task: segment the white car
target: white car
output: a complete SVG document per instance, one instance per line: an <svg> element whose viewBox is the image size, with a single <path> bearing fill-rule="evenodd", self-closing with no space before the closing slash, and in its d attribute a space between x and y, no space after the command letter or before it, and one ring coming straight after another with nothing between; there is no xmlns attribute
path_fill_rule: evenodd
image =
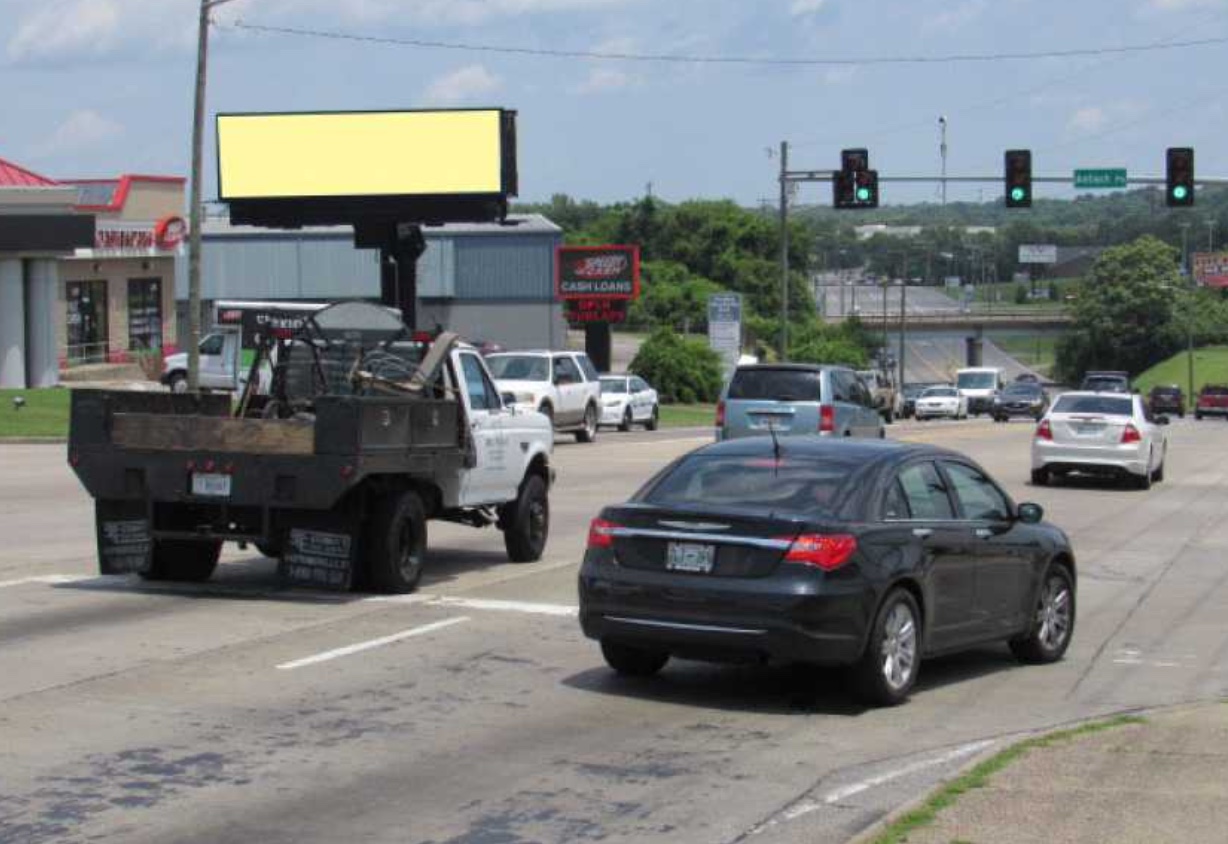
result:
<svg viewBox="0 0 1228 844"><path fill-rule="evenodd" d="M596 439L601 413L601 390L598 372L585 353L564 351L526 351L490 354L485 359L501 394L510 394L517 408L540 411L551 419L555 432L573 432L579 442L592 442Z"/></svg>
<svg viewBox="0 0 1228 844"><path fill-rule="evenodd" d="M659 422L659 400L657 391L638 376L618 375L604 375L600 377L602 406L601 425L616 426L622 431L628 431L635 424L643 424L648 431L656 430Z"/></svg>
<svg viewBox="0 0 1228 844"><path fill-rule="evenodd" d="M918 421L934 418L941 418L964 419L968 414L968 398L953 386L935 386L927 389L916 399L914 414Z"/></svg>
<svg viewBox="0 0 1228 844"><path fill-rule="evenodd" d="M1152 415L1142 397L1136 394L1074 392L1061 395L1037 426L1032 443L1032 483L1045 486L1054 475L1077 473L1107 475L1132 480L1138 488L1146 489L1163 479L1167 448L1166 417Z"/></svg>

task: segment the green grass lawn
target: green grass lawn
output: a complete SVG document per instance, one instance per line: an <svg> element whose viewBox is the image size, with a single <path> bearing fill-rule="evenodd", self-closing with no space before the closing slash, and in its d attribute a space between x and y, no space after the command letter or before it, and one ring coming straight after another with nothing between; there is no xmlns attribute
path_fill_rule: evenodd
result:
<svg viewBox="0 0 1228 844"><path fill-rule="evenodd" d="M16 437L62 437L67 435L69 422L70 390L62 388L27 390L0 389L0 440ZM13 399L18 396L24 398L26 405L20 410L14 410Z"/></svg>
<svg viewBox="0 0 1228 844"><path fill-rule="evenodd" d="M1058 338L1053 336L1039 336L1037 337L1020 337L990 338L996 345L1026 366L1037 371L1047 374L1051 371L1055 361Z"/></svg>
<svg viewBox="0 0 1228 844"><path fill-rule="evenodd" d="M1143 372L1134 381L1135 388L1145 396L1156 385L1178 384L1188 394L1188 354L1183 351ZM1194 355L1194 372L1195 396L1205 383L1228 384L1228 346L1196 348Z"/></svg>
<svg viewBox="0 0 1228 844"><path fill-rule="evenodd" d="M662 427L670 428L693 427L712 427L715 423L715 404L682 404L666 405L662 404L660 408L660 420Z"/></svg>

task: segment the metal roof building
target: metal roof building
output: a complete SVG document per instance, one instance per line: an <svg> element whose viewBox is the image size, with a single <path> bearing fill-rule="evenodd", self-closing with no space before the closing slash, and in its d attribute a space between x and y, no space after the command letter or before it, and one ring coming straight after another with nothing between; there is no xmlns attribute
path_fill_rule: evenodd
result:
<svg viewBox="0 0 1228 844"><path fill-rule="evenodd" d="M512 216L506 224L450 224L423 228L427 248L418 262L418 328L442 326L471 338L496 342L509 348L562 346L567 335L561 305L554 300L554 249L563 241L562 229L541 215ZM323 300L378 297L380 288L379 251L354 248L353 230L347 226L283 230L231 225L223 220L206 220L203 225L202 270L202 299ZM187 281L186 258L180 258L176 273L176 296L186 319Z"/></svg>

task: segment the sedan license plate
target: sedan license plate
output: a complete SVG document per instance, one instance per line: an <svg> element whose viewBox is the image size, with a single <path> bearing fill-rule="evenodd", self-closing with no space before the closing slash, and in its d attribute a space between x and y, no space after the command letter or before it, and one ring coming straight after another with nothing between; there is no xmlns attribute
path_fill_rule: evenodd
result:
<svg viewBox="0 0 1228 844"><path fill-rule="evenodd" d="M689 543L678 543L670 542L667 547L667 557L666 566L667 570L697 573L710 573L713 569L715 557L715 547L711 545L705 545Z"/></svg>
<svg viewBox="0 0 1228 844"><path fill-rule="evenodd" d="M231 493L231 476L223 474L193 473L191 477L192 495L215 497L229 497Z"/></svg>

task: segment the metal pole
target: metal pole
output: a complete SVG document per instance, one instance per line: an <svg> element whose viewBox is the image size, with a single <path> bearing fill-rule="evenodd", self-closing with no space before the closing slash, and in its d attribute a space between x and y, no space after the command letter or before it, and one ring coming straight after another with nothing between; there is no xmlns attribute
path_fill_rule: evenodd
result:
<svg viewBox="0 0 1228 844"><path fill-rule="evenodd" d="M1187 402L1193 403L1195 399L1194 364L1193 310L1193 296L1191 291L1188 295L1190 296L1189 307L1186 317L1187 341L1187 381L1188 387ZM1182 271L1189 279L1188 247L1188 236L1189 222L1182 222L1180 226L1182 233Z"/></svg>
<svg viewBox="0 0 1228 844"><path fill-rule="evenodd" d="M1209 219L1204 222L1208 229L1208 252L1214 252L1214 233L1216 226L1216 219Z"/></svg>
<svg viewBox="0 0 1228 844"><path fill-rule="evenodd" d="M907 280L905 279L901 284L900 321L898 349L898 375L897 390L902 390L905 383L905 348L906 326L906 298Z"/></svg>
<svg viewBox="0 0 1228 844"><path fill-rule="evenodd" d="M199 11L197 60L194 101L189 206L188 211L189 227L188 282L189 313L188 318L189 333L188 342L188 384L191 391L199 390L199 348L201 337L201 259L203 140L205 113L209 14L212 9L231 0L201 0Z"/></svg>
<svg viewBox="0 0 1228 844"><path fill-rule="evenodd" d="M947 155L948 149L946 136L947 126L947 120L945 116L939 116L940 136L941 178L941 204L945 206L947 198Z"/></svg>
<svg viewBox="0 0 1228 844"><path fill-rule="evenodd" d="M788 159L788 142L782 140L780 150L780 184L781 266L781 296L780 361L788 361L788 326L789 260L788 251L789 247L788 224L788 192L789 184L786 178Z"/></svg>

